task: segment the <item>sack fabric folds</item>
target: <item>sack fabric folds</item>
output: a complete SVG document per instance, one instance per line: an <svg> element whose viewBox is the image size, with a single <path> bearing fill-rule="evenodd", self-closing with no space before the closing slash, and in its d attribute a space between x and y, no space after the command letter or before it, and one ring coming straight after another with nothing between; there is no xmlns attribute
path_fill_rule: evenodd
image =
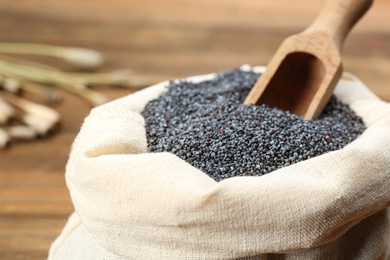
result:
<svg viewBox="0 0 390 260"><path fill-rule="evenodd" d="M171 153L148 153L144 119L140 113L148 102L166 91L169 82L161 83L93 109L85 121L73 144L66 170L66 180L75 209L62 232L50 248L49 259L276 259L388 259L390 252L390 213L387 209L390 204L390 104L382 101L369 90L362 82L352 75L345 73L335 89L335 95L361 116L368 128L363 134L344 148L275 171L261 177L234 177L218 182ZM212 79L215 73L186 79L195 82ZM264 67L242 66L243 70L263 71Z"/></svg>

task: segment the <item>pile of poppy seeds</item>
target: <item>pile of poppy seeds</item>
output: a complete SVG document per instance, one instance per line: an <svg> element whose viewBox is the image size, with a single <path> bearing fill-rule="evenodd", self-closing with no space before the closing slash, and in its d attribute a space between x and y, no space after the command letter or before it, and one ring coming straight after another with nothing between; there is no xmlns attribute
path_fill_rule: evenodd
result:
<svg viewBox="0 0 390 260"><path fill-rule="evenodd" d="M163 95L147 104L143 113L146 123L146 129L148 144L150 152L171 152L207 174L217 181L236 176L259 176L275 170L331 151L340 149L355 139L365 130L365 126L360 118L346 105L342 103L333 95L323 112L317 120L308 120L285 111L265 106L244 105L243 101L261 74L236 69L218 74L215 79L195 84L184 81L171 82L168 91Z"/></svg>

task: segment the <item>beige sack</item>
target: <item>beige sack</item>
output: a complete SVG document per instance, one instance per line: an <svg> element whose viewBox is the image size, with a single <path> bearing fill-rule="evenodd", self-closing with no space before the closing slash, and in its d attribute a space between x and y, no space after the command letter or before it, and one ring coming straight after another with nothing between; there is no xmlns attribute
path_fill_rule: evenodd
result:
<svg viewBox="0 0 390 260"><path fill-rule="evenodd" d="M147 153L147 145L143 118L140 114L147 102L166 92L168 82L161 83L94 109L86 119L74 143L66 169L66 180L76 211L71 217L62 233L53 244L48 259L268 259L387 259L389 252L390 231L389 214L386 209L390 204L390 105L380 100L352 75L344 74L348 79L341 80L334 93L362 117L368 128L359 138L341 150L328 153L275 171L260 177L236 177L217 182L189 164L170 153ZM187 79L194 82L213 78L214 74ZM255 67L254 71L263 71L265 67ZM248 71L248 65L241 68Z"/></svg>

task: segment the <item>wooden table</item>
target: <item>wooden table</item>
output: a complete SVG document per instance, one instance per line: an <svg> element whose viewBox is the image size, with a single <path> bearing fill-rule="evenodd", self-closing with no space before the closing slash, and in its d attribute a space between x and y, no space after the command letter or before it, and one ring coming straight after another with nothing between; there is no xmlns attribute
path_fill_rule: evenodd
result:
<svg viewBox="0 0 390 260"><path fill-rule="evenodd" d="M229 69L245 64L258 65L266 64L282 40L289 35L303 30L314 18L321 8L323 0L297 0L293 2L286 0L267 1L263 0L171 0L159 1L145 0L81 1L73 0L61 1L39 0L31 1L27 0L11 1L0 0L0 42L28 42L93 48L103 53L106 59L102 72L120 68L130 68L139 74L149 76L153 82ZM45 259L51 243L59 234L73 208L64 177L65 167L72 142L76 135L84 118L91 109L87 102L78 97L65 93L65 103L53 107L59 111L63 117L61 130L48 138L27 143L14 143L10 148L0 151L0 259ZM373 7L353 31L346 42L343 53L344 69L360 77L376 94L386 101L390 101L390 19L390 2L386 0L376 0ZM69 66L55 59L32 57L36 60L56 65L65 70L70 70ZM105 93L114 98L128 94L131 90L111 89Z"/></svg>

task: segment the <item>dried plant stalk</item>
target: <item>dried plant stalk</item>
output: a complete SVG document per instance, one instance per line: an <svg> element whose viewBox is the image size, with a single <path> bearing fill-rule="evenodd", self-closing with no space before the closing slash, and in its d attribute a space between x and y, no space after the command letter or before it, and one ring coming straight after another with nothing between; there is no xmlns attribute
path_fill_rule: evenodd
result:
<svg viewBox="0 0 390 260"><path fill-rule="evenodd" d="M133 90L142 88L150 85L149 79L145 77L134 76L130 70L119 70L109 73L66 73L54 67L31 61L4 55L0 55L0 84L3 90L0 94L0 118L0 147L5 147L11 140L30 140L46 134L59 124L60 116L58 112L48 107L24 99L11 94L18 94L20 90L31 92L44 97L50 103L58 101L58 97L52 89L54 87L76 94L88 100L94 107L107 102L108 98L103 94L88 88L90 86L115 86L128 88ZM79 69L88 70L95 69L101 65L103 60L100 53L89 49L38 44L10 43L0 43L0 53L45 55L60 58ZM11 126L5 125L14 117L25 125Z"/></svg>
<svg viewBox="0 0 390 260"><path fill-rule="evenodd" d="M63 96L57 91L51 88L46 87L39 84L34 83L26 81L23 81L21 86L22 90L30 92L40 96L44 98L45 102L50 103L48 104L53 104L62 102L63 98Z"/></svg>
<svg viewBox="0 0 390 260"><path fill-rule="evenodd" d="M0 60L3 60L12 63L17 64L21 64L27 66L41 68L46 70L47 71L61 71L55 67L44 64L37 62L23 59L9 56L5 55L0 55ZM0 44L1 46L1 42Z"/></svg>
<svg viewBox="0 0 390 260"><path fill-rule="evenodd" d="M41 67L33 67L22 64L18 64L3 60L0 59L0 75L7 77L18 79L25 81L30 81L43 84L54 85L60 88L70 92L74 93L83 97L89 100L93 106L97 106L107 102L108 98L102 94L89 89L74 77L65 73L60 71L48 70Z"/></svg>
<svg viewBox="0 0 390 260"><path fill-rule="evenodd" d="M75 77L82 84L89 86L100 85L113 86L117 86L127 88L134 90L143 88L151 84L149 78L140 76L134 76L130 70L117 70L110 73L92 73L94 74L88 73L72 73L71 75Z"/></svg>
<svg viewBox="0 0 390 260"><path fill-rule="evenodd" d="M88 70L93 70L101 66L103 60L102 55L98 52L90 49L74 47L65 47L49 45L39 44L13 43L0 43L0 53L8 53L29 54L44 55L57 57L63 59L73 66L79 69Z"/></svg>

